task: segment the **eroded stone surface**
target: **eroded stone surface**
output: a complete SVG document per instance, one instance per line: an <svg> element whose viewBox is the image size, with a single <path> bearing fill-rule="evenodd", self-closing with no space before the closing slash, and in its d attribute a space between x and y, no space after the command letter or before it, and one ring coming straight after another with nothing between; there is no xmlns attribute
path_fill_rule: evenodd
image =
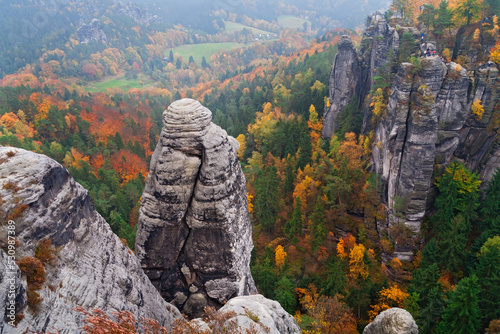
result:
<svg viewBox="0 0 500 334"><path fill-rule="evenodd" d="M150 171L142 198L136 244L136 253L141 260L144 269L165 300L170 301L188 315L195 317L201 316L200 309L207 305L219 307L230 298L257 292L249 268L250 254L253 247L246 195L246 183L236 154L239 144L222 129L211 122L212 113L197 101L190 99L182 99L171 104L163 115L163 127L159 142L151 160Z"/></svg>
<svg viewBox="0 0 500 334"><path fill-rule="evenodd" d="M236 316L228 320L236 320L241 328L246 328L250 329L253 327L258 333L281 334L290 334L301 333L300 328L294 318L284 310L280 304L276 301L267 299L261 295L246 296L236 297L232 299L219 310L222 312L229 312L234 311ZM268 332L264 331L266 327Z"/></svg>
<svg viewBox="0 0 500 334"><path fill-rule="evenodd" d="M418 327L415 322L413 318L409 312L403 309L399 308L391 308L380 313L373 321L373 322L366 326L363 332L365 334L418 334Z"/></svg>
<svg viewBox="0 0 500 334"><path fill-rule="evenodd" d="M342 36L337 44L338 48L338 52L335 58L333 68L329 81L329 90L330 108L327 109L324 118L324 124L322 132L323 137L330 138L333 134L337 126L335 122L340 112L343 111L353 96L357 93L359 94L358 88L361 80L361 69L358 60L356 50L349 36Z"/></svg>
<svg viewBox="0 0 500 334"><path fill-rule="evenodd" d="M181 315L177 309L163 300L142 270L140 262L129 248L124 246L101 216L96 212L87 191L72 178L64 167L48 157L16 148L0 147L0 220L4 221L9 213L17 208L24 207L18 217L14 218L19 245L16 250L17 259L27 256L33 257L40 241L50 238L55 248L55 259L45 266L46 281L38 292L43 299L36 314L29 308L24 308L24 318L15 329L5 324L4 333L23 333L28 327L32 331L40 332L57 330L61 333L76 333L81 325L78 314L72 309L79 305L86 309L99 308L105 311L128 310L137 315L155 319L167 327ZM7 224L0 226L0 242L7 240ZM5 309L5 301L0 297L0 311ZM19 297L19 307L22 302L23 297ZM23 281L24 289L27 281ZM4 261L2 254L1 266Z"/></svg>

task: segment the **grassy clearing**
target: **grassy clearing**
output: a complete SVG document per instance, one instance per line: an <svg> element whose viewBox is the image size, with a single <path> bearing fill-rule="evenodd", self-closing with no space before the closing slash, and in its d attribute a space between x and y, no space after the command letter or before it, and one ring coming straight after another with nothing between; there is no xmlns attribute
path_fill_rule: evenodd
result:
<svg viewBox="0 0 500 334"><path fill-rule="evenodd" d="M224 21L225 27L225 32L229 34L232 33L243 30L245 28L250 29L254 35L257 34L273 34L272 32L266 31L248 26L242 24L229 21Z"/></svg>
<svg viewBox="0 0 500 334"><path fill-rule="evenodd" d="M194 60L200 65L203 55L209 62L209 58L216 52L224 50L228 51L233 49L245 47L244 44L235 43L231 42L225 43L211 43L193 44L185 45L167 50L166 55L168 55L171 49L175 55L176 52L186 60L188 60L189 56L193 56Z"/></svg>
<svg viewBox="0 0 500 334"><path fill-rule="evenodd" d="M286 28L295 29L303 28L303 24L306 22L310 25L311 25L310 21L295 16L289 15L282 15L277 18L278 24Z"/></svg>
<svg viewBox="0 0 500 334"><path fill-rule="evenodd" d="M117 87L127 92L130 88L143 88L148 87L153 85L153 81L140 74L137 79L125 79L122 74L117 76L111 76L105 77L99 81L95 82L90 82L86 88L87 91L94 92L105 92L108 88L112 88Z"/></svg>

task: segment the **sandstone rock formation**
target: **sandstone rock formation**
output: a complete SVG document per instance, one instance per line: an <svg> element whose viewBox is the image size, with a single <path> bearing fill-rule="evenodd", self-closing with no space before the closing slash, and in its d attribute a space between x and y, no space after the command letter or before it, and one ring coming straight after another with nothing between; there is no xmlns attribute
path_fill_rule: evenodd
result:
<svg viewBox="0 0 500 334"><path fill-rule="evenodd" d="M418 334L418 327L415 322L411 314L407 311L403 309L399 308L391 308L380 313L370 324L366 326L363 332L365 334Z"/></svg>
<svg viewBox="0 0 500 334"><path fill-rule="evenodd" d="M0 333L7 333L6 327L8 322L15 321L15 315L25 306L27 301L25 289L21 281L21 271L15 262L10 261L6 253L0 248ZM13 301L15 304L11 305Z"/></svg>
<svg viewBox="0 0 500 334"><path fill-rule="evenodd" d="M388 210L388 220L378 222L379 232L385 231L391 236L391 228L398 224L403 224L413 232L414 238L403 244L395 244L395 255L402 260L411 260L422 220L433 197L432 174L441 171L454 159L462 160L470 170L479 172L484 181L489 181L500 166L500 147L492 124L492 113L500 95L500 82L496 65L490 61L474 71L469 71L454 62L444 64L439 57L421 58L419 64L404 63L400 65L391 86L391 93L386 109L374 123L366 97L373 85L373 77L377 75L376 69L390 71L390 66L384 66L393 61L399 47L398 31L388 25L379 13L370 17L358 54L351 46L347 37L343 37L339 43L339 52L336 57L330 84L330 107L324 115L323 137L329 138L335 130L335 120L346 108L346 99L358 94L358 107L364 111L363 131L367 133L374 129L375 139L372 151L373 170L380 176L382 199ZM485 110L481 118L473 114L471 107L474 101L480 101ZM400 28L399 33L409 32L418 37L418 32L408 28ZM338 84L341 79L344 86Z"/></svg>
<svg viewBox="0 0 500 334"><path fill-rule="evenodd" d="M494 142L496 135L494 131L487 129L495 105L498 101L500 90L497 67L493 64L486 64L475 73L475 77L470 78L464 67L452 62L444 65L438 57L422 58L420 70L416 73L414 66L408 63L403 63L392 85L391 94L385 115L376 127L372 159L375 171L380 175L384 185L384 200L389 210L389 221L387 225L381 224L382 228L388 229L398 223L403 223L417 234L429 202L432 198L432 173L437 167L441 172L452 159L461 159L470 170L481 172L484 181L489 181L500 166ZM395 253L401 260L410 260L412 256L412 247L408 245L395 245ZM478 100L482 102L485 112L480 118L473 114L471 108L472 103Z"/></svg>
<svg viewBox="0 0 500 334"><path fill-rule="evenodd" d="M361 71L355 48L349 36L342 36L337 44L338 48L338 52L335 58L334 65L329 81L329 91L330 107L326 110L324 118L324 124L322 132L323 137L330 138L333 134L336 128L335 121L340 111L344 110L351 99L357 92L359 97L359 90L361 78Z"/></svg>
<svg viewBox="0 0 500 334"><path fill-rule="evenodd" d="M152 22L156 22L160 21L159 16L153 15L146 9L144 9L133 3L130 2L125 5L121 4L121 7L117 13L128 16L134 19L137 23L144 24L148 24Z"/></svg>
<svg viewBox="0 0 500 334"><path fill-rule="evenodd" d="M370 90L373 83L373 77L377 75L376 69L385 65L393 58L399 47L399 35L396 30L388 25L381 13L378 12L368 17L369 24L364 33L359 52L356 51L349 36L342 36L338 43L338 52L335 59L330 79L330 88L329 97L330 107L325 110L322 135L325 138L330 138L333 134L337 127L336 120L339 115L345 108L353 96L356 96L357 107L364 110L364 123L363 127L366 128L369 120L369 107L362 108L364 98Z"/></svg>
<svg viewBox="0 0 500 334"><path fill-rule="evenodd" d="M151 160L150 171L142 198L135 249L146 273L164 298L178 307L184 313L194 317L200 317L204 307L208 305L218 307L233 297L251 294L256 290L249 266L251 251L253 247L247 204L245 180L236 153L239 146L236 140L219 127L211 122L212 113L197 101L190 99L182 99L171 104L163 115L163 127L160 138Z"/></svg>
<svg viewBox="0 0 500 334"><path fill-rule="evenodd" d="M100 29L100 21L95 18L88 24L83 24L77 29L77 33L78 39L80 43L85 44L96 41L103 42L107 41L106 35L102 29Z"/></svg>
<svg viewBox="0 0 500 334"><path fill-rule="evenodd" d="M235 312L236 316L229 321L235 319L240 327L245 328L255 328L259 333L280 334L287 333L292 334L301 332L300 328L294 318L282 308L278 302L267 299L261 295L254 295L250 296L244 296L236 297L232 299L219 310L222 312Z"/></svg>
<svg viewBox="0 0 500 334"><path fill-rule="evenodd" d="M123 245L104 220L95 210L87 191L72 179L65 168L48 157L19 149L0 146L0 221L7 221L7 215L15 222L16 234L19 244L16 250L17 259L35 256L35 251L41 240L50 239L53 245L55 258L45 265L46 279L38 293L42 299L37 311L27 307L22 310L25 318L14 328L6 324L3 333L21 333L27 330L39 332L57 329L62 333L75 333L80 326L78 314L71 309L77 306L82 306L87 309L98 307L106 311L117 310L128 310L137 315L156 319L161 323L168 326L181 315L177 309L163 300L142 270L140 263L131 250ZM0 247L6 248L7 225L0 225ZM26 299L24 291L19 288L16 295L17 309L21 308ZM0 295L0 313L4 313L6 307L5 298ZM5 266L5 257L3 252L0 258L0 266ZM2 275L0 286L4 286L5 282ZM23 289L26 289L25 277L23 277Z"/></svg>

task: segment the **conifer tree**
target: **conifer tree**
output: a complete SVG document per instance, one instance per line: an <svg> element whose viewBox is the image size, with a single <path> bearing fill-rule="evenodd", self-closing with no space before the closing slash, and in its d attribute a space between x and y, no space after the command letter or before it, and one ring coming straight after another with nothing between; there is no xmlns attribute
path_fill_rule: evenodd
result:
<svg viewBox="0 0 500 334"><path fill-rule="evenodd" d="M311 227L312 247L314 251L322 244L326 237L327 232L324 223L324 202L320 195L316 200L315 208L311 216L312 223Z"/></svg>
<svg viewBox="0 0 500 334"><path fill-rule="evenodd" d="M482 287L479 295L479 306L481 311L482 321L482 327L485 328L492 320L500 318L500 237L498 235L487 240L481 248L479 255L479 261L476 272L479 279L479 285Z"/></svg>
<svg viewBox="0 0 500 334"><path fill-rule="evenodd" d="M285 275L283 275L276 285L276 299L287 312L291 314L295 313L296 304L295 293L295 286L291 280Z"/></svg>
<svg viewBox="0 0 500 334"><path fill-rule="evenodd" d="M303 218L302 209L302 202L300 196L295 197L295 202L294 209L292 215L292 219L286 223L285 228L285 233L290 239L292 243L298 242L298 238L302 233Z"/></svg>
<svg viewBox="0 0 500 334"><path fill-rule="evenodd" d="M444 334L464 334L477 333L480 325L480 311L478 303L478 296L480 291L477 275L471 275L473 276L462 279L459 283L455 291L451 292L446 304L443 314L442 320L438 327L438 332Z"/></svg>
<svg viewBox="0 0 500 334"><path fill-rule="evenodd" d="M267 166L256 176L255 187L256 194L254 198L254 204L255 216L265 231L271 231L274 229L274 225L278 217L279 205L279 180L277 176L277 168L274 166Z"/></svg>

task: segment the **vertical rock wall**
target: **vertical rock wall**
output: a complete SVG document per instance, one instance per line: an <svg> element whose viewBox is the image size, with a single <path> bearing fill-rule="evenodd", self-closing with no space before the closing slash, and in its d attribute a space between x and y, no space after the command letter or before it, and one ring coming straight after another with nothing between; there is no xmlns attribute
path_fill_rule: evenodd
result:
<svg viewBox="0 0 500 334"><path fill-rule="evenodd" d="M391 93L386 110L374 124L368 102L364 100L372 88L377 69L392 70L384 66L392 61L399 49L399 35L396 29L389 27L381 15L377 13L370 17L359 50L357 54L348 37L343 37L339 42L339 51L336 57L330 80L330 107L325 113L322 137L331 138L336 128L335 119L344 111L349 100L355 93L359 95L358 107L364 110L363 132L374 130L375 140L372 152L373 170L380 176L383 190L383 200L388 210L388 221L379 222L379 228L391 232L391 227L402 223L412 230L416 239L422 220L433 197L432 177L434 172L440 173L453 158L463 161L469 169L480 172L483 180L489 181L500 166L500 147L492 115L500 95L500 82L496 65L491 62L481 65L476 71L469 71L454 62L444 64L439 57L420 58L420 64L402 63L391 85ZM413 243L395 246L395 254L401 259L411 260ZM481 118L473 114L471 108L473 101L480 100L485 111ZM413 28L400 28L399 33L409 32L416 36L420 34Z"/></svg>
<svg viewBox="0 0 500 334"><path fill-rule="evenodd" d="M182 99L171 104L162 116L164 125L159 142L152 157L150 171L142 198L136 244L136 252L146 273L164 298L180 308L183 313L195 317L200 316L205 306L209 305L219 307L232 297L251 294L256 291L249 267L251 251L253 247L246 195L246 182L236 154L239 144L222 129L211 122L212 113L197 101L190 99Z"/></svg>

